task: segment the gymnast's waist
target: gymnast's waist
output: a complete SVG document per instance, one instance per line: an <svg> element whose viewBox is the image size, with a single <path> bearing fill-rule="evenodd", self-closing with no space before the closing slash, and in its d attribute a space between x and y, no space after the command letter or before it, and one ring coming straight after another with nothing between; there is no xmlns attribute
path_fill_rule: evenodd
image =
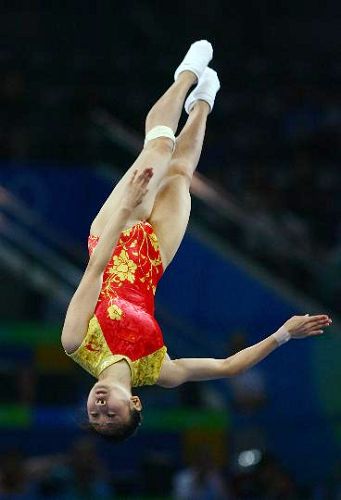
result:
<svg viewBox="0 0 341 500"><path fill-rule="evenodd" d="M161 330L154 316L141 307L125 300L120 297L116 297L113 301L103 301L98 303L95 311L95 315L108 345L113 354L124 354L133 360L151 353L162 347L164 343Z"/></svg>
<svg viewBox="0 0 341 500"><path fill-rule="evenodd" d="M126 303L135 306L140 309L144 310L148 314L154 315L155 304L153 292L147 293L141 291L137 288L129 287L123 287L116 290L113 290L112 293L102 293L100 297L100 301L104 301L112 303L116 303L122 300L122 303Z"/></svg>
<svg viewBox="0 0 341 500"><path fill-rule="evenodd" d="M154 319L154 300L152 303L140 300L135 300L138 298L129 296L129 299L121 295L119 296L100 298L97 304L95 311L96 316L105 314L112 319L119 320L123 320L149 317Z"/></svg>

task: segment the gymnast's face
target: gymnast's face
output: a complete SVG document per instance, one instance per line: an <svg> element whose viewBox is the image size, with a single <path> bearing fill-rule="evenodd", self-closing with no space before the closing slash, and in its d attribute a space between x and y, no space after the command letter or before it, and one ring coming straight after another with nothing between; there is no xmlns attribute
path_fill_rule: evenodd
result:
<svg viewBox="0 0 341 500"><path fill-rule="evenodd" d="M130 392L123 387L114 383L109 383L97 382L91 390L88 397L87 406L89 421L96 430L108 430L118 425L129 421L130 417L131 409L142 410L142 405L140 399L136 396L132 396Z"/></svg>

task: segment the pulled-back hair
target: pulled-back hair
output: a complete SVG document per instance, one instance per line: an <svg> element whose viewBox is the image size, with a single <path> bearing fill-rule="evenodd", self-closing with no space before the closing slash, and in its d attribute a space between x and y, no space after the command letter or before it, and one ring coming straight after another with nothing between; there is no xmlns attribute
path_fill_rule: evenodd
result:
<svg viewBox="0 0 341 500"><path fill-rule="evenodd" d="M142 422L142 412L134 408L130 410L130 417L128 422L120 423L110 426L110 428L104 428L99 430L94 428L94 426L89 422L84 423L86 424L81 425L81 428L86 430L93 434L95 434L100 437L104 440L108 442L117 443L124 441L133 436L137 431Z"/></svg>

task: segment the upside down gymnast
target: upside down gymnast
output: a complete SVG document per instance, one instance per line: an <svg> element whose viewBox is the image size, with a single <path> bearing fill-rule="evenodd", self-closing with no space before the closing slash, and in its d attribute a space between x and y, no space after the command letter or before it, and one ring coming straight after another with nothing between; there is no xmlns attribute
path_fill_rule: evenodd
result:
<svg viewBox="0 0 341 500"><path fill-rule="evenodd" d="M68 307L62 334L62 344L67 355L98 380L90 391L87 402L89 425L96 431L114 441L123 440L134 433L141 420L142 404L138 396L132 395L132 387L156 384L169 389L189 381L201 381L233 376L256 364L289 339L318 335L332 322L327 315L293 316L276 332L258 343L226 359L170 359L163 341L162 333L154 317L154 297L158 281L172 260L181 242L187 227L190 211L189 187L200 156L205 133L207 116L212 111L216 94L220 87L217 73L207 66L213 57L212 45L204 40L193 43L175 73L173 84L151 109L146 118L146 138L142 152L114 189L93 221L88 242L90 258L82 279ZM180 134L175 137L183 105L189 117ZM195 89L185 98L193 85Z"/></svg>

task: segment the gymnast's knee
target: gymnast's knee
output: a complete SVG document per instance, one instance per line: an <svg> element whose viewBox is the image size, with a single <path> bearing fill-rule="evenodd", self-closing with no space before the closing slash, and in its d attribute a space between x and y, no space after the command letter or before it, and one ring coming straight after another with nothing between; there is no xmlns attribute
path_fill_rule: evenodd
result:
<svg viewBox="0 0 341 500"><path fill-rule="evenodd" d="M170 164L168 174L171 177L180 177L184 180L190 185L191 182L193 177L193 170L192 165L191 165L187 162L183 161L175 160L170 162Z"/></svg>

